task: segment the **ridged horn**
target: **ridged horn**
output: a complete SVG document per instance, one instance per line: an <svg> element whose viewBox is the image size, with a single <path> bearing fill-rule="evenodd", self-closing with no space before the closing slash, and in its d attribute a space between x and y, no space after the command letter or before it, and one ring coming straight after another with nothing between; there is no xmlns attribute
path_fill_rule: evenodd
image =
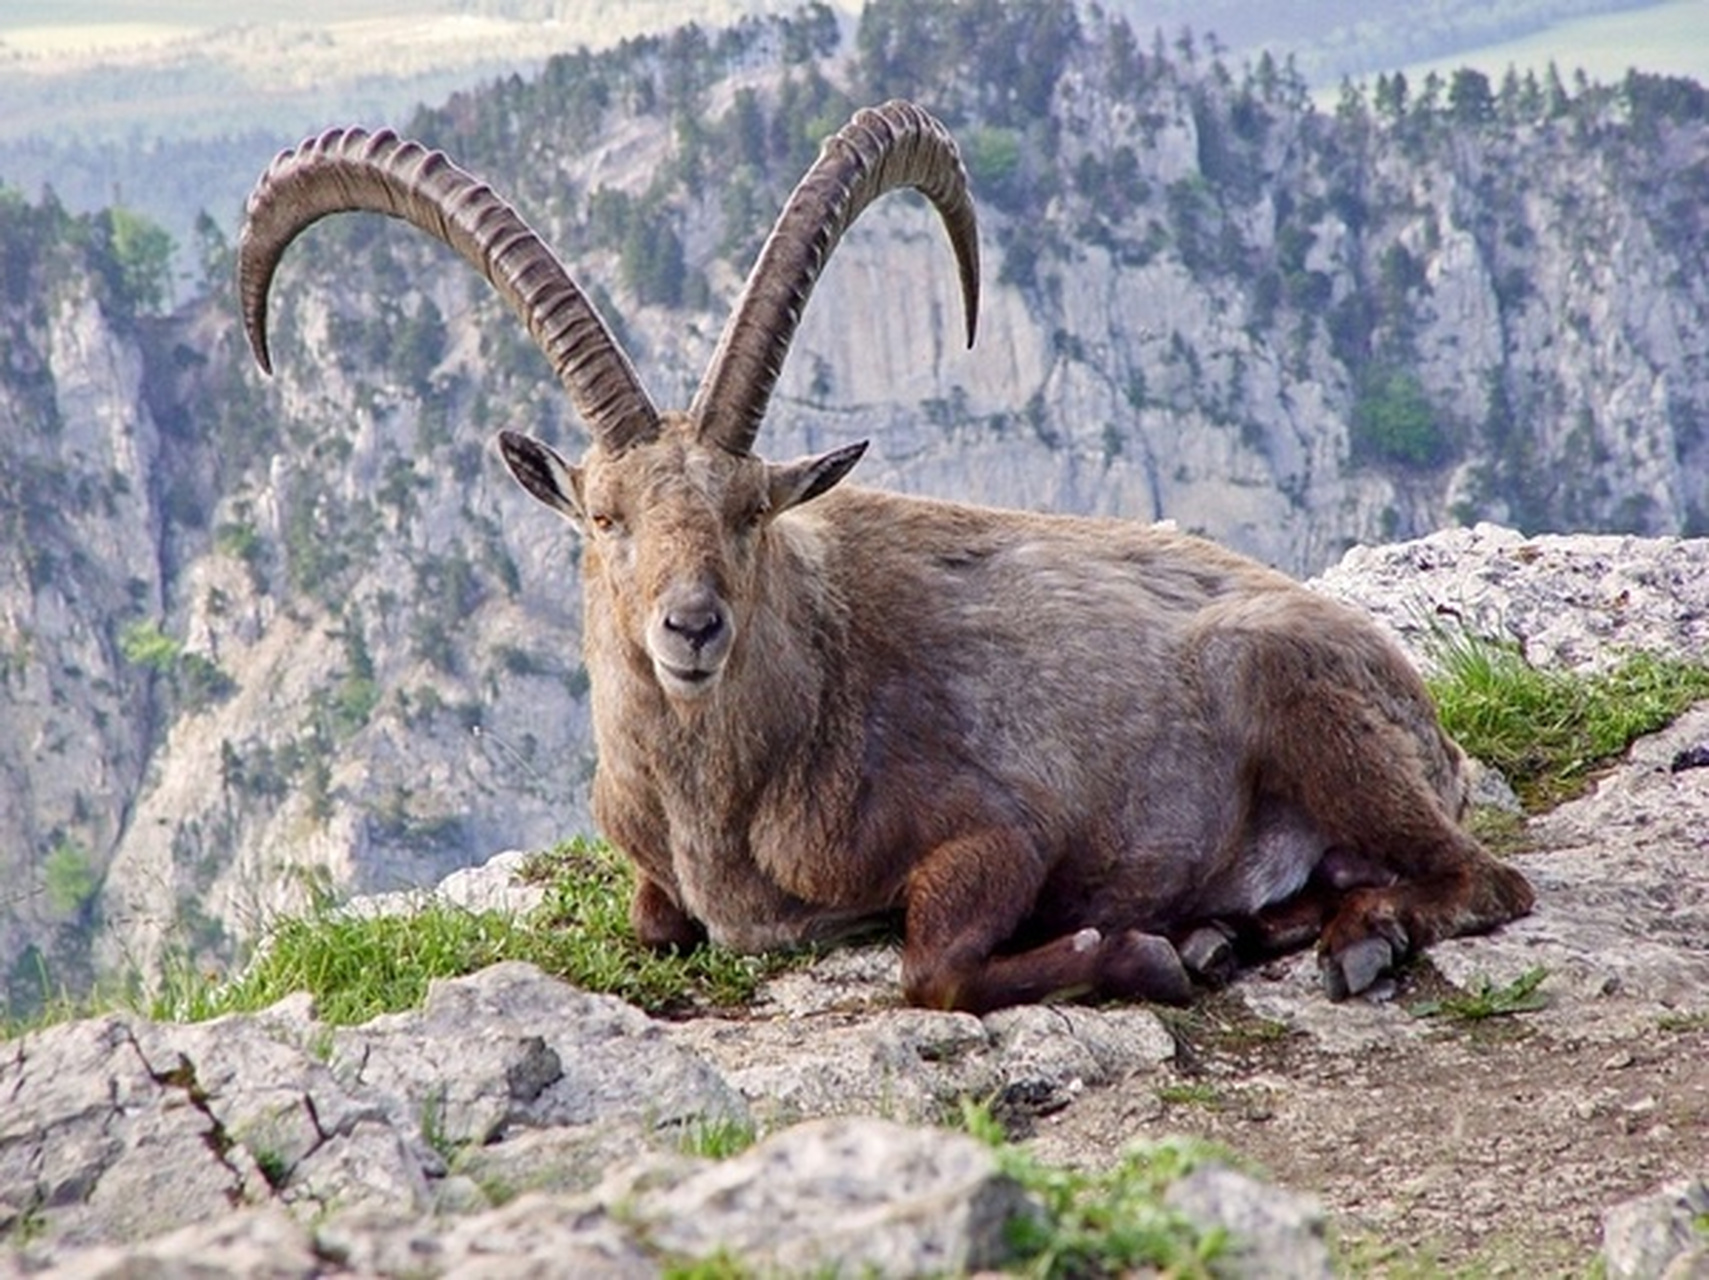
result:
<svg viewBox="0 0 1709 1280"><path fill-rule="evenodd" d="M862 109L823 145L819 158L796 187L771 232L732 312L689 411L703 437L739 454L751 452L766 407L811 292L839 239L872 201L891 190L910 186L928 197L942 218L958 262L969 347L974 339L978 306L979 266L976 220L964 167L953 139L937 119L910 101L893 100L878 107Z"/></svg>
<svg viewBox="0 0 1709 1280"><path fill-rule="evenodd" d="M249 196L238 252L238 291L251 352L264 371L272 372L266 320L269 288L284 251L301 232L323 217L339 212L368 211L403 219L453 249L485 276L523 321L599 443L614 453L658 431L658 413L608 326L550 249L504 200L445 156L385 129L332 129L278 155Z"/></svg>

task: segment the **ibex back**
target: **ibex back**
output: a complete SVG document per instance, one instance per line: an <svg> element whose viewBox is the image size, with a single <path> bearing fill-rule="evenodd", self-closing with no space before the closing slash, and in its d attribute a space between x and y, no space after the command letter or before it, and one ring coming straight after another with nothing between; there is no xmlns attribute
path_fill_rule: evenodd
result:
<svg viewBox="0 0 1709 1280"><path fill-rule="evenodd" d="M592 799L597 820L638 869L632 924L649 945L769 948L834 937L880 919L901 918L905 994L916 1003L973 1010L1066 995L1185 1001L1198 981L1223 980L1242 955L1318 941L1324 985L1333 998L1364 990L1408 952L1449 935L1490 928L1530 909L1531 888L1460 829L1461 764L1409 662L1363 617L1213 543L1150 526L996 510L838 486L866 445L778 464L760 459L752 446L803 307L839 238L873 199L901 186L920 190L940 213L958 262L971 343L979 282L977 228L958 151L941 124L913 104L864 109L830 140L778 219L687 411L657 411L606 325L557 259L506 203L439 154L385 132L331 131L278 158L252 194L240 251L240 292L252 348L265 369L267 289L284 249L305 226L334 211L369 210L402 218L453 247L487 276L525 321L593 435L579 465L526 435L502 433L501 452L518 482L583 536L584 642L599 760Z"/></svg>

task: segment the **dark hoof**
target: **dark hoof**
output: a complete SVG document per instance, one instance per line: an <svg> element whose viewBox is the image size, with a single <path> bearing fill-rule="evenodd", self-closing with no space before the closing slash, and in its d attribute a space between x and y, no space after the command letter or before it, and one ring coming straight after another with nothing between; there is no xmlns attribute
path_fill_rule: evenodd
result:
<svg viewBox="0 0 1709 1280"><path fill-rule="evenodd" d="M1220 988L1233 978L1237 967L1237 960L1232 940L1228 933L1218 925L1210 924L1195 929L1177 948L1180 960L1191 975L1203 984Z"/></svg>
<svg viewBox="0 0 1709 1280"><path fill-rule="evenodd" d="M1105 940L1099 967L1100 991L1116 998L1137 999L1173 1004L1189 1004L1193 993L1192 982L1174 946L1161 936L1128 930Z"/></svg>
<svg viewBox="0 0 1709 1280"><path fill-rule="evenodd" d="M1337 953L1320 955L1320 972L1324 991L1330 1000L1339 1001L1366 991L1393 968L1399 958L1396 948L1385 937L1371 936L1354 943Z"/></svg>

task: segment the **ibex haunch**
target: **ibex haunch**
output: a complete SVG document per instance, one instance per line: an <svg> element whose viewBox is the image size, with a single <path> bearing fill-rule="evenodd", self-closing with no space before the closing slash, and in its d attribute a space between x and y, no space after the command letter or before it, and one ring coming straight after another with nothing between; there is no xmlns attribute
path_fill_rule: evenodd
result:
<svg viewBox="0 0 1709 1280"><path fill-rule="evenodd" d="M609 329L558 260L507 204L440 154L386 132L333 130L277 158L251 196L240 248L239 287L250 343L265 369L267 289L286 246L310 223L335 211L366 210L402 218L456 250L492 282L526 323L593 435L579 465L527 435L503 432L500 449L517 481L583 536L584 639L598 756L593 812L639 871L631 921L647 944L762 949L824 939L900 915L905 995L920 1004L976 1010L1064 995L1181 1001L1248 952L1318 942L1325 989L1333 998L1364 990L1406 953L1448 936L1490 928L1531 908L1530 886L1461 831L1461 760L1406 659L1367 619L1213 543L1139 523L1024 514L840 486L865 444L778 464L756 456L753 443L802 310L836 242L871 200L898 187L919 189L940 213L959 266L971 342L979 278L976 223L958 150L941 124L916 106L897 101L859 112L826 146L779 216L687 411L657 411Z"/></svg>

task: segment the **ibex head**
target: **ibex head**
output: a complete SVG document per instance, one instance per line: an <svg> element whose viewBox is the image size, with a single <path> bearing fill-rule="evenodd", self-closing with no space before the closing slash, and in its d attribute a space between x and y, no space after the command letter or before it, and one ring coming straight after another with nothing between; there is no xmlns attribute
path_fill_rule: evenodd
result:
<svg viewBox="0 0 1709 1280"><path fill-rule="evenodd" d="M741 616L772 520L835 486L864 453L865 442L785 463L768 463L752 452L760 422L808 298L836 243L868 204L887 191L910 186L926 195L944 220L958 263L970 344L979 300L977 230L966 177L955 145L939 121L911 103L896 101L858 112L825 146L786 204L747 281L689 409L658 412L610 330L561 263L507 203L444 156L386 131L332 130L278 156L250 197L239 252L239 291L248 338L259 365L270 371L265 311L272 276L288 244L314 221L338 211L371 211L401 218L447 244L483 273L523 320L591 431L592 444L578 465L530 436L502 431L499 443L508 468L529 493L569 519L589 541L583 572L610 605L613 622L668 696L688 700L713 689L741 634Z"/></svg>

